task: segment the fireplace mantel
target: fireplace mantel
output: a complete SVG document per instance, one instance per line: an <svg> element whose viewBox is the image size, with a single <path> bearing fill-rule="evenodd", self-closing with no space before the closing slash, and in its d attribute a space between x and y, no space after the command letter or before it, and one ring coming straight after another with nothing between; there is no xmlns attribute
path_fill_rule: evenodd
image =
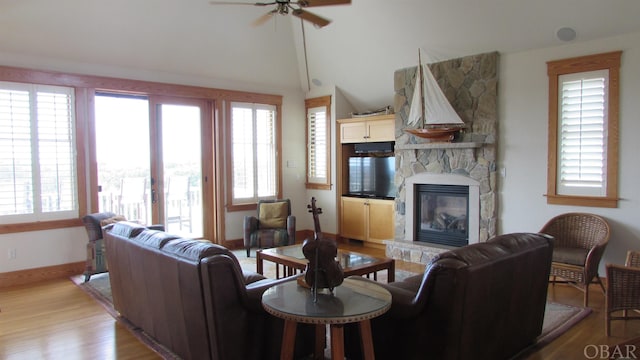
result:
<svg viewBox="0 0 640 360"><path fill-rule="evenodd" d="M438 143L430 143L410 144L396 145L395 148L396 151L409 150L432 149L460 149L479 148L484 144L477 142L449 142L451 143L443 142Z"/></svg>

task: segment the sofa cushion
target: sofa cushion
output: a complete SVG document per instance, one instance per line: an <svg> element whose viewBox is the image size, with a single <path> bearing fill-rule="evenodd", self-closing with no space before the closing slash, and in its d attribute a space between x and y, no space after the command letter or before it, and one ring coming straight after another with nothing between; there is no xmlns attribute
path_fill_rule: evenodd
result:
<svg viewBox="0 0 640 360"><path fill-rule="evenodd" d="M118 222L127 220L124 216L120 215L116 215L102 220L100 222L100 226L102 227Z"/></svg>
<svg viewBox="0 0 640 360"><path fill-rule="evenodd" d="M140 224L135 223L126 221L121 221L106 226L104 229L115 235L124 236L122 237L132 238L137 236L147 228Z"/></svg>
<svg viewBox="0 0 640 360"><path fill-rule="evenodd" d="M552 257L552 261L567 264L579 266L584 266L585 264L589 249L575 248L554 248Z"/></svg>
<svg viewBox="0 0 640 360"><path fill-rule="evenodd" d="M272 203L260 203L259 215L260 225L261 228L286 228L286 221L289 211L287 202L274 202Z"/></svg>

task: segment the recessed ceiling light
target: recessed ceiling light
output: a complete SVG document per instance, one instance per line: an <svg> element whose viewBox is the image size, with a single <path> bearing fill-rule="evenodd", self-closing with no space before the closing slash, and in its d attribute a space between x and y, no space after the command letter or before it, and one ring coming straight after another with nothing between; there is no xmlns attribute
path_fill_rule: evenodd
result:
<svg viewBox="0 0 640 360"><path fill-rule="evenodd" d="M558 29L556 33L557 37L561 40L566 42L574 40L576 37L576 32L573 28L567 27L563 27L559 29Z"/></svg>

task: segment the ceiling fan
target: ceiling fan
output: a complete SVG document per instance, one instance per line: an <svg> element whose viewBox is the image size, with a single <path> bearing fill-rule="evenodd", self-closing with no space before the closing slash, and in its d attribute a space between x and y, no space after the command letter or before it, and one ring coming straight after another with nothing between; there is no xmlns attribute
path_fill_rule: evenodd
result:
<svg viewBox="0 0 640 360"><path fill-rule="evenodd" d="M287 0L276 0L271 2L258 2L254 3L244 2L216 1L210 1L209 3L213 5L239 5L266 6L275 5L275 8L255 20L252 25L257 26L261 25L270 19L275 14L285 15L290 14L311 23L316 27L321 28L329 24L331 20L322 17L305 10L302 8L311 7L337 5L350 4L352 0L299 0L295 1Z"/></svg>

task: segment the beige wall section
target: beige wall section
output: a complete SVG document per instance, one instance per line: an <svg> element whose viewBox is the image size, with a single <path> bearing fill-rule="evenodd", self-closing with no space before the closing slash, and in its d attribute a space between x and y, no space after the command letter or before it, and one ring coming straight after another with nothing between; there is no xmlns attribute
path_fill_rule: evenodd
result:
<svg viewBox="0 0 640 360"><path fill-rule="evenodd" d="M637 117L640 112L640 102L636 99L640 93L640 69L636 64L640 63L640 32L601 40L519 53L501 55L500 64L499 112L500 136L499 166L506 168L506 176L500 178L502 193L500 197L499 232L538 231L548 219L557 214L574 211L594 213L606 217L610 222L612 229L611 238L600 265L600 276L604 276L604 263L623 263L627 249L640 249L640 224L637 217L640 212L640 192L637 188L640 171L638 163L640 124ZM620 198L619 207L614 209L555 205L548 205L543 195L546 191L548 82L546 71L546 61L607 52L623 50L620 74L620 93L619 190Z"/></svg>

